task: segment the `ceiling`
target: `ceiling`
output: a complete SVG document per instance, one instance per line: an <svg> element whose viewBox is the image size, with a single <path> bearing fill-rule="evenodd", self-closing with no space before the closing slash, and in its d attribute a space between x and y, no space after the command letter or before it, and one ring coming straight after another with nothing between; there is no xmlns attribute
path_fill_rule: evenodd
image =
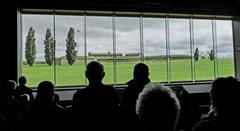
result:
<svg viewBox="0 0 240 131"><path fill-rule="evenodd" d="M180 13L197 14L220 15L240 16L239 15L240 4L239 0L227 0L223 1L207 0L36 0L32 1L26 0L18 0L17 4L18 8L43 9L56 9L79 10L90 10L113 11L118 11L141 12L147 12L170 13Z"/></svg>

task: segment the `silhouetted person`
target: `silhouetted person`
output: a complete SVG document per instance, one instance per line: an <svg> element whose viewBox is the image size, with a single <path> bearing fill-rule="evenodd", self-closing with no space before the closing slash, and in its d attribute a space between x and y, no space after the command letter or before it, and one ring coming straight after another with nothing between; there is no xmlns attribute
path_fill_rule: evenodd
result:
<svg viewBox="0 0 240 131"><path fill-rule="evenodd" d="M74 95L73 98L73 105L72 107L75 119L74 119L76 126L80 125L79 129L80 128L84 130L94 130L95 128L98 130L115 130L119 128L115 126L118 122L117 123L117 118L119 99L117 94L115 90L112 86L107 86L102 83L102 79L103 79L105 74L103 65L98 62L94 61L93 61L89 63L88 62L86 69L85 74L89 82L89 84L86 88L78 90Z"/></svg>
<svg viewBox="0 0 240 131"><path fill-rule="evenodd" d="M8 81L3 81L0 86L0 115L1 115L7 120L10 127L12 128L16 127L17 123L17 122L19 119L19 105L14 96L14 91L16 87L16 85L15 81L11 80L6 80Z"/></svg>
<svg viewBox="0 0 240 131"><path fill-rule="evenodd" d="M181 110L179 118L179 120L177 128L179 130L190 131L195 124L199 121L201 117L201 113L199 109L197 104L194 103L194 101L192 101L191 97L187 90L185 90L183 86L179 85L173 85L175 86L171 87L176 95L179 101L181 106Z"/></svg>
<svg viewBox="0 0 240 131"><path fill-rule="evenodd" d="M9 125L7 120L2 116L0 114L0 131L12 131Z"/></svg>
<svg viewBox="0 0 240 131"><path fill-rule="evenodd" d="M206 131L210 130L215 131L219 130L224 131L222 130L229 131L234 131L232 130L239 131L240 129L239 123L240 113L239 95L240 87L240 82L236 79L232 77L220 77L213 81L210 91L211 104L212 108L209 119L204 119L199 122L193 129L195 131Z"/></svg>
<svg viewBox="0 0 240 131"><path fill-rule="evenodd" d="M26 77L22 76L20 77L19 78L19 86L16 87L15 94L16 99L19 100L21 95L26 94L30 97L30 102L32 105L34 101L34 97L32 93L32 89L26 86L27 81Z"/></svg>
<svg viewBox="0 0 240 131"><path fill-rule="evenodd" d="M37 93L34 104L33 105L29 110L23 119L23 125L22 129L33 130L37 130L41 131L46 130L63 130L65 125L66 126L67 126L66 121L66 114L65 110L54 102L54 85L49 81L44 81L40 83L37 88Z"/></svg>
<svg viewBox="0 0 240 131"><path fill-rule="evenodd" d="M60 96L58 94L54 94L54 98L53 99L56 104L58 104L60 100Z"/></svg>
<svg viewBox="0 0 240 131"><path fill-rule="evenodd" d="M128 87L124 90L121 101L121 104L120 102L121 109L124 115L125 121L127 125L126 126L135 130L135 127L137 127L138 119L135 111L136 107L136 101L140 92L141 92L146 84L150 82L150 79L148 78L149 74L149 70L147 65L143 63L139 63L134 66L133 75L133 79L127 82Z"/></svg>
<svg viewBox="0 0 240 131"><path fill-rule="evenodd" d="M180 105L178 100L176 96L172 91L170 88L165 87L161 85L153 84L149 83L151 84L147 84L143 91L139 94L136 106L136 111L140 120L142 124L141 124L143 131L175 131L177 125L178 119L180 112Z"/></svg>
<svg viewBox="0 0 240 131"><path fill-rule="evenodd" d="M3 84L4 87L3 87L5 91L5 92L7 95L12 97L15 98L14 95L17 84L16 83L14 80L6 80L8 81L4 81Z"/></svg>

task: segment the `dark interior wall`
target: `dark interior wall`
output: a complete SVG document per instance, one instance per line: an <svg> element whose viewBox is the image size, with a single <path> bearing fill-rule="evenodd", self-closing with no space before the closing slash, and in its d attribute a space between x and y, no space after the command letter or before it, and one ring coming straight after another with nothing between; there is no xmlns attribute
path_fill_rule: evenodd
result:
<svg viewBox="0 0 240 131"><path fill-rule="evenodd" d="M240 15L239 17L234 19L233 22L233 34L234 48L235 64L236 75L239 80L240 80L240 34L239 36L240 32Z"/></svg>
<svg viewBox="0 0 240 131"><path fill-rule="evenodd" d="M2 11L1 16L1 33L0 37L1 41L1 45L0 49L1 49L0 53L1 59L1 69L0 67L1 75L1 81L4 77L4 79L12 79L16 80L17 74L16 76L17 68L17 25L16 21L17 21L16 17L17 15L16 11L17 7L17 4L12 2L1 2L1 7Z"/></svg>
<svg viewBox="0 0 240 131"><path fill-rule="evenodd" d="M150 12L173 13L183 13L206 14L210 14L233 15L237 15L238 13L240 3L239 0L227 0L223 1L211 0L47 0L45 3L44 0L36 0L32 1L26 0L19 0L20 2L20 7L23 8L58 9L66 9L89 10L98 10L119 11Z"/></svg>

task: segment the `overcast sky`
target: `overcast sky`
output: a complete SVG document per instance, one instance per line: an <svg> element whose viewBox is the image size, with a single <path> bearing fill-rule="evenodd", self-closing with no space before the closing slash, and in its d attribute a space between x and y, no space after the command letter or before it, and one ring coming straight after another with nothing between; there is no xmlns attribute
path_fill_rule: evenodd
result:
<svg viewBox="0 0 240 131"><path fill-rule="evenodd" d="M86 24L87 48L87 52L98 53L102 53L113 52L113 40L112 17L103 17L87 16ZM84 20L82 16L62 16L57 15L55 18L55 28L56 50L56 57L65 56L67 34L71 26L75 29L75 39L78 45L78 55L84 55ZM138 53L140 50L140 27L138 18L122 17L116 17L115 21L116 35L116 52L125 54L128 53ZM143 30L144 52L145 56L154 55L162 55L166 54L166 43L165 18L144 18L143 25ZM23 31L22 35L23 39L23 57L25 46L26 38L28 31L31 26L34 28L36 41L37 53L37 60L44 60L44 40L47 27L51 29L53 36L54 34L54 24L52 15L22 15L22 26ZM190 55L190 38L189 19L169 19L170 54L181 54ZM205 54L212 49L212 20L202 20L196 19L194 22L194 39L195 47L198 47L201 54ZM219 57L232 57L233 55L232 25L231 21L217 20L217 32L218 54Z"/></svg>

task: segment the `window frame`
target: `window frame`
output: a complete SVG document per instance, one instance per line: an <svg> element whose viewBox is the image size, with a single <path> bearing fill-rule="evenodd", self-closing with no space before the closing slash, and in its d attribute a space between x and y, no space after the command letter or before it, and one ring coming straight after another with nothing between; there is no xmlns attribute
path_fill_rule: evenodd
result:
<svg viewBox="0 0 240 131"><path fill-rule="evenodd" d="M17 27L20 29L18 33L20 38L18 38L21 42L18 43L18 50L21 55L18 55L18 78L22 73L22 61L23 63L22 52L23 54L22 45L23 45L22 40L23 35L22 28L22 15L27 14L33 14L42 15L46 14L49 15L53 15L54 21L53 19L54 25L54 42L55 40L55 16L60 15L83 16L84 16L84 43L86 48L86 21L86 17L91 16L109 16L112 20L113 45L113 53L116 54L116 17L135 17L139 18L140 40L140 51L141 57L140 62L144 62L144 35L143 18L165 18L165 25L169 25L169 19L175 18L180 19L189 19L190 39L190 45L191 55L193 58L194 44L194 38L193 19L206 19L212 21L212 28L211 30L213 34L213 46L215 48L217 48L217 42L214 42L217 38L216 25L216 20L230 20L234 19L230 16L208 15L203 15L183 14L161 13L155 13L133 12L125 12L103 11L99 11L77 10L57 10L49 9L51 10L37 9L21 9L19 19L20 27ZM169 38L169 27L165 26L166 34L166 53L167 57L166 61L167 65L167 81L161 83L169 83L167 84L176 83L191 83L189 84L195 83L210 82L213 80L195 80L196 76L195 69L195 61L191 59L191 72L192 80L186 81L171 81L171 78L169 70L170 68L170 62L169 55L170 57ZM115 85L113 86L123 85L123 83L115 84L117 83L116 76L117 71L116 68L117 65L115 60L117 55L113 55L113 72L114 76L113 81L114 83L108 85ZM218 72L218 64L217 66L218 58L216 61L214 58L214 78L218 77L216 72ZM57 87L61 88L70 87L83 87L88 83L85 76L85 85L58 86ZM56 73L55 56L54 59L54 84L56 85ZM233 52L234 68L234 76L236 76L235 56ZM85 48L85 67L86 65L86 52ZM216 58L218 53L214 48ZM232 44L233 48L234 48L234 43Z"/></svg>

